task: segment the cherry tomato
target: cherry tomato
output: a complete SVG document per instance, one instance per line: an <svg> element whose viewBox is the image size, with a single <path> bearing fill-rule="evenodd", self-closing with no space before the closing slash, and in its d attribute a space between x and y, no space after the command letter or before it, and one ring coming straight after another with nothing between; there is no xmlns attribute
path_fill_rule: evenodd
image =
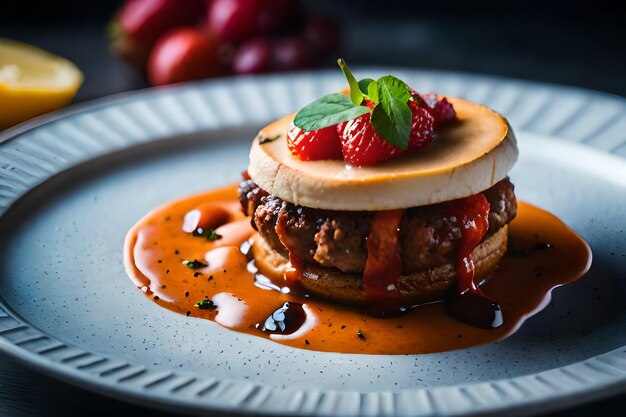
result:
<svg viewBox="0 0 626 417"><path fill-rule="evenodd" d="M312 57L307 47L307 43L304 39L297 37L287 37L274 40L272 44L272 51L273 69L280 71L298 70L310 67L312 63Z"/></svg>
<svg viewBox="0 0 626 417"><path fill-rule="evenodd" d="M207 22L210 29L221 39L225 41L241 41L251 37L258 33L258 18L261 8L261 0L213 0L208 10Z"/></svg>
<svg viewBox="0 0 626 417"><path fill-rule="evenodd" d="M220 75L223 71L218 59L220 44L216 36L208 32L194 28L179 28L167 33L157 43L150 54L147 71L150 82L154 85L160 85L198 79Z"/></svg>
<svg viewBox="0 0 626 417"><path fill-rule="evenodd" d="M264 38L258 38L243 43L234 55L232 67L236 74L253 74L266 72L271 69L272 55L270 42Z"/></svg>
<svg viewBox="0 0 626 417"><path fill-rule="evenodd" d="M204 0L186 0L183 8L179 0L130 0L125 2L112 21L109 27L109 35L112 49L125 60L138 68L143 69L149 54L150 49L158 39L162 35L172 28L195 24L205 12L206 6Z"/></svg>
<svg viewBox="0 0 626 417"><path fill-rule="evenodd" d="M205 2L202 0L185 0L183 8L179 0L132 0L126 2L116 15L116 19L128 35L132 37L134 41L144 46L149 47L153 45L162 34L175 27L193 24L198 21L205 8Z"/></svg>

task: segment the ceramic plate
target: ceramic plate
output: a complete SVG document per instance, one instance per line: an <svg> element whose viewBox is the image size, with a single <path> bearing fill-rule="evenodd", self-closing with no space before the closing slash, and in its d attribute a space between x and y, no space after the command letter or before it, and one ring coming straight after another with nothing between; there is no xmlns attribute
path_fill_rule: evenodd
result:
<svg viewBox="0 0 626 417"><path fill-rule="evenodd" d="M247 164L248 145L260 126L313 100L317 96L340 89L344 83L337 71L219 80L145 91L99 101L7 131L0 138L0 349L36 369L93 391L144 404L190 412L247 412L276 415L461 415L534 412L562 407L626 391L626 167L626 104L624 99L583 90L463 74L391 69L357 71L370 77L392 72L418 89L460 96L493 107L508 117L519 135L521 157L511 175L521 198L555 213L584 237L593 248L594 262L590 273L577 283L555 290L551 304L505 341L464 350L424 355L384 356L352 355L298 350L225 329L211 322L180 316L159 307L138 292L124 272L121 249L126 231L152 207L186 195L237 181Z"/></svg>

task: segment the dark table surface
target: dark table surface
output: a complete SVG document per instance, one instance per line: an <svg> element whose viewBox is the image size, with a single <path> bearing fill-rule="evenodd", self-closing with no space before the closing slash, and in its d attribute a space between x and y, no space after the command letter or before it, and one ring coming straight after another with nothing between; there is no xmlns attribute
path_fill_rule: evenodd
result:
<svg viewBox="0 0 626 417"><path fill-rule="evenodd" d="M342 2L333 13L345 20L343 50L342 54L353 65L382 65L433 68L491 74L579 86L626 96L626 56L624 49L625 33L623 14L609 10L596 16L586 16L579 13L566 13L559 9L501 11L497 13L473 12L451 14L438 12L422 14L412 11L401 19L381 9L353 20L346 19L353 2ZM87 13L85 19L55 22L37 14L29 22L0 13L0 36L31 43L71 59L86 74L85 82L76 100L80 102L120 92L147 87L144 78L110 55L108 51L103 19ZM0 417L93 415L98 416L168 416L172 414L128 404L85 391L30 370L0 353ZM596 415L609 416L626 416L626 394L558 412L549 415L563 417ZM21 16L23 3L13 2L14 17ZM332 6L329 0L316 5L322 11ZM111 8L99 3L101 9Z"/></svg>

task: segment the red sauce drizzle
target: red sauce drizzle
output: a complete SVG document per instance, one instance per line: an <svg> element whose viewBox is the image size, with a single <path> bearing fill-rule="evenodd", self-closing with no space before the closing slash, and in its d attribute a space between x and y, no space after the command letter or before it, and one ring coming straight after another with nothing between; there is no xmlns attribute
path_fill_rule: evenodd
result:
<svg viewBox="0 0 626 417"><path fill-rule="evenodd" d="M376 212L370 224L370 232L366 240L367 258L363 276L363 289L368 299L368 314L375 316L388 316L400 313L399 297L400 293L399 286L399 279L401 274L402 264L398 239L399 226L405 209Z"/></svg>
<svg viewBox="0 0 626 417"><path fill-rule="evenodd" d="M475 327L484 328L499 328L503 323L502 311L499 305L483 293L474 281L475 269L471 254L483 239L489 228L488 216L490 209L490 204L481 192L463 199L455 200L446 204L449 212L457 218L457 225L461 228L462 234L460 246L456 260L457 288L446 301L446 310L451 316L460 321Z"/></svg>
<svg viewBox="0 0 626 417"><path fill-rule="evenodd" d="M456 217L458 226L462 231L462 237L456 261L457 287L459 293L478 290L474 282L474 275L475 269L471 254L483 239L489 227L488 216L490 209L490 204L482 193L447 203L447 210Z"/></svg>
<svg viewBox="0 0 626 417"><path fill-rule="evenodd" d="M254 235L249 219L242 215L237 197L237 186L233 186L182 199L155 209L133 227L127 235L124 252L126 270L138 289L158 305L180 314L212 321L231 330L263 338L292 347L320 351L371 354L410 354L438 352L465 348L503 339L514 332L525 319L541 310L549 303L551 288L577 280L590 268L592 254L586 243L556 217L536 207L520 202L517 217L509 226L510 241L514 244L511 251L500 262L494 276L480 287L481 291L500 302L506 313L507 322L497 329L487 330L466 325L446 314L446 306L471 306L471 301L426 304L409 310L404 314L382 319L365 315L361 310L323 300L299 296L296 291L285 292L278 286L259 285L255 280L254 263L239 247ZM220 238L214 240L183 230L186 215L195 210L201 211L197 219L207 218L207 223L190 218L187 230L199 225L214 227ZM215 207L224 209L228 214L229 221L224 224L208 215L221 213ZM208 266L196 269L188 267L183 260L201 260ZM385 236L393 236L397 227L386 226ZM381 260L388 259L386 254L375 252ZM482 303L475 310L484 310ZM473 299L488 300L482 296Z"/></svg>
<svg viewBox="0 0 626 417"><path fill-rule="evenodd" d="M288 286L294 287L298 281L301 275L301 260L291 252L289 254L289 261L290 265L285 272L285 278Z"/></svg>
<svg viewBox="0 0 626 417"><path fill-rule="evenodd" d="M286 286L291 289L299 289L298 283L301 273L301 261L292 251L288 249L289 255L289 267L285 270L284 274L284 278L286 282ZM285 236L284 227L285 227L283 221L278 220L276 224L275 230L279 239L287 249L288 247L285 243L284 234Z"/></svg>

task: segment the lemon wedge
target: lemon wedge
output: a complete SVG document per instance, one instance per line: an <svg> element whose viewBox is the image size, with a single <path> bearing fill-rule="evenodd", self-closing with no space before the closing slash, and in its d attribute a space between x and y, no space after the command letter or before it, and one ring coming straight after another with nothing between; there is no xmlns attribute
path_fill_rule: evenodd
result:
<svg viewBox="0 0 626 417"><path fill-rule="evenodd" d="M58 109L68 104L75 96L83 80L83 75L77 67L67 60L49 53L33 46L5 39L0 38L0 130L44 113Z"/></svg>

